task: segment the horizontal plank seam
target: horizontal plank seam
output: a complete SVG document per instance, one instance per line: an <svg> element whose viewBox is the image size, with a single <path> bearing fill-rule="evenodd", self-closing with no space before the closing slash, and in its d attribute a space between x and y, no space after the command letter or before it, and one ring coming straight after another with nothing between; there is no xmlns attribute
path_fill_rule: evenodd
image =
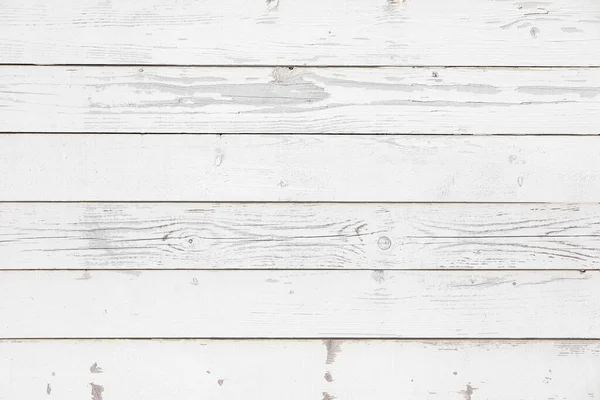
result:
<svg viewBox="0 0 600 400"><path fill-rule="evenodd" d="M403 137L446 137L467 138L478 137L476 138L489 137L549 137L553 138L570 137L589 137L600 136L600 133L572 133L550 134L528 133L500 133L496 134L480 133L463 133L459 134L447 133L423 133L419 134L407 133L340 133L336 132L314 133L308 133L299 132L295 133L285 133L279 134L273 133L263 134L274 137L279 135L292 136L347 136L351 137L372 136ZM52 135L69 136L77 135L81 136L110 135L115 136L119 135L140 136L208 136L212 135L217 136L241 136L246 135L263 136L262 134L252 133L191 133L158 133L136 132L126 132L122 133L95 131L97 132L56 132L24 131L20 132L0 130L0 135L19 135L42 136Z"/></svg>
<svg viewBox="0 0 600 400"><path fill-rule="evenodd" d="M53 338L47 337L25 338L0 338L0 343L7 342L60 341L151 341L155 340L166 341L197 340L226 341L320 341L329 339L353 341L353 340L368 341L401 341L406 342L410 341L427 342L450 341L456 342L473 341L504 341L508 342L519 341L538 341L542 342L557 341L565 342L570 341L600 341L600 337L596 338L587 337L581 338L571 338L557 337L549 338L521 337L517 338L503 337L494 338L470 337L463 337L459 338L453 337L426 338L412 337L403 337L399 338L389 337L375 337L371 336L367 337L339 337L341 336L329 337L325 336L321 337L250 337L246 338L240 337L189 337L186 336L182 337L76 337L59 337Z"/></svg>
<svg viewBox="0 0 600 400"><path fill-rule="evenodd" d="M131 271L144 272L165 272L188 271L210 271L219 272L223 271L258 272L311 272L320 271L329 273L334 272L367 271L387 271L395 273L416 272L418 273L423 272L442 273L449 272L471 272L475 273L484 272L504 273L521 272L567 272L583 274L587 273L600 272L600 268L572 269L529 269L525 268L503 269L456 268L447 268L404 269L376 268L292 268L288 269L276 268L174 268L111 268L107 269L101 268L78 268L68 269L62 268L50 269L46 268L38 269L34 268L20 269L10 269L0 268L0 272L10 272L14 273L27 272L39 272L43 271L52 272L123 272Z"/></svg>
<svg viewBox="0 0 600 400"><path fill-rule="evenodd" d="M29 66L34 67L120 67L129 68L133 67L182 68L286 68L320 68L324 69L329 68L347 68L358 69L381 68L437 68L448 69L453 68L476 69L480 68L493 69L596 69L600 68L600 65L592 64L594 65L466 65L456 64L452 65L442 64L411 64L407 65L387 64L351 64L347 65L341 64L311 65L293 64L246 64L242 65L238 64L138 64L119 64L109 63L105 64L91 63L87 64L69 63L0 63L0 67L25 67Z"/></svg>
<svg viewBox="0 0 600 400"><path fill-rule="evenodd" d="M0 204L106 204L210 204L284 204L288 205L297 204L334 205L338 204L351 205L349 204L358 205L362 204L373 205L388 205L392 204L399 205L462 205L538 205L555 205L560 206L569 205L573 206L600 205L600 201L596 202L576 202L570 201L560 202L554 201L542 202L538 201L526 202L520 201L516 202L504 201L482 201L478 202L460 201L451 202L445 201L424 201L420 202L416 201L316 201L312 200L306 201L266 201L262 200L256 201L237 201L193 200L179 201L169 200L165 201L151 200L137 200L133 201L113 200L79 200L75 201L71 200L8 200L4 201L0 200Z"/></svg>

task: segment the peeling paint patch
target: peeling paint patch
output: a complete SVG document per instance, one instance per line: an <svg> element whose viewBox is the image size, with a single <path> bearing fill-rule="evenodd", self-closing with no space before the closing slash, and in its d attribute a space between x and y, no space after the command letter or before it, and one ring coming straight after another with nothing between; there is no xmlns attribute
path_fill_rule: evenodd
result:
<svg viewBox="0 0 600 400"><path fill-rule="evenodd" d="M322 395L323 393L323 400L332 400L336 398L336 397L331 395L327 392L323 392Z"/></svg>
<svg viewBox="0 0 600 400"><path fill-rule="evenodd" d="M385 273L383 270L376 270L372 272L372 278L379 284L381 284L386 280Z"/></svg>
<svg viewBox="0 0 600 400"><path fill-rule="evenodd" d="M469 382L466 387L466 390L463 390L458 393L462 394L465 400L473 400L473 394L476 389L477 391L477 388L471 386Z"/></svg>
<svg viewBox="0 0 600 400"><path fill-rule="evenodd" d="M333 380L333 378L330 372L326 372L324 376L325 380L328 382L332 382Z"/></svg>
<svg viewBox="0 0 600 400"><path fill-rule="evenodd" d="M219 379L217 382L219 386L223 386L224 382L224 381L223 379Z"/></svg>
<svg viewBox="0 0 600 400"><path fill-rule="evenodd" d="M97 362L96 362L91 365L90 370L91 373L103 373L103 370L100 366L99 368Z"/></svg>
<svg viewBox="0 0 600 400"><path fill-rule="evenodd" d="M92 383L90 383L91 387L91 399L94 400L103 400L103 396L104 388L103 386Z"/></svg>
<svg viewBox="0 0 600 400"><path fill-rule="evenodd" d="M330 340L325 340L323 341L326 348L326 364L332 364L334 363L337 356L341 350L341 342L342 341L329 339Z"/></svg>
<svg viewBox="0 0 600 400"><path fill-rule="evenodd" d="M77 280L90 280L92 277L89 271L85 271L82 275L81 277L77 278Z"/></svg>

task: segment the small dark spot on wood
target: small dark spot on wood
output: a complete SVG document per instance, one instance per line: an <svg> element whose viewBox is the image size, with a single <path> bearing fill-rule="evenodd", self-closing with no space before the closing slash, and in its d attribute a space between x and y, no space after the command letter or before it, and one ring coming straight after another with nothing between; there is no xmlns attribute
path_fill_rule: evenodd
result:
<svg viewBox="0 0 600 400"><path fill-rule="evenodd" d="M454 370L453 375L455 375L456 377L457 373L456 370L455 372Z"/></svg>
<svg viewBox="0 0 600 400"><path fill-rule="evenodd" d="M295 294L295 291L294 290L290 290L289 293L291 295Z"/></svg>
<svg viewBox="0 0 600 400"><path fill-rule="evenodd" d="M461 394L462 394L465 400L473 400L473 394L476 389L477 391L477 388L473 387L469 384L467 384L466 389L459 392Z"/></svg>
<svg viewBox="0 0 600 400"><path fill-rule="evenodd" d="M144 70L143 68L139 68L138 71L139 72L141 73L145 71Z"/></svg>
<svg viewBox="0 0 600 400"><path fill-rule="evenodd" d="M91 399L94 400L102 400L103 398L104 387L103 386L92 383L90 383L91 387Z"/></svg>
<svg viewBox="0 0 600 400"><path fill-rule="evenodd" d="M162 239L164 241L166 241L168 238L169 234L168 233L164 235Z"/></svg>
<svg viewBox="0 0 600 400"><path fill-rule="evenodd" d="M326 364L333 364L339 352L341 352L341 341L337 340L329 339L328 340L324 340L323 342L326 348Z"/></svg>
<svg viewBox="0 0 600 400"><path fill-rule="evenodd" d="M331 395L327 392L323 392L322 395L323 393L323 400L332 400L336 398L336 397Z"/></svg>
<svg viewBox="0 0 600 400"><path fill-rule="evenodd" d="M517 182L520 188L521 186L522 188L523 183L523 179L525 178L522 177L518 177Z"/></svg>
<svg viewBox="0 0 600 400"><path fill-rule="evenodd" d="M324 376L325 380L328 382L332 382L333 380L332 376L330 372L326 372Z"/></svg>
<svg viewBox="0 0 600 400"><path fill-rule="evenodd" d="M220 379L217 381L219 386L222 386L224 382L224 380L222 379Z"/></svg>
<svg viewBox="0 0 600 400"><path fill-rule="evenodd" d="M191 282L191 284L196 286L199 285L199 282L197 278L195 277L194 277Z"/></svg>
<svg viewBox="0 0 600 400"><path fill-rule="evenodd" d="M290 70L293 70L294 68L295 67L291 66L287 68Z"/></svg>
<svg viewBox="0 0 600 400"><path fill-rule="evenodd" d="M438 77L438 73L434 71L433 73L432 71L432 77L437 78Z"/></svg>
<svg viewBox="0 0 600 400"><path fill-rule="evenodd" d="M512 282L512 285L515 286L518 284L516 282Z"/></svg>
<svg viewBox="0 0 600 400"><path fill-rule="evenodd" d="M582 274L584 274L588 271L584 270L580 270L581 275Z"/></svg>
<svg viewBox="0 0 600 400"><path fill-rule="evenodd" d="M211 374L211 373L208 369L206 372L207 374Z"/></svg>
<svg viewBox="0 0 600 400"><path fill-rule="evenodd" d="M94 362L90 368L90 372L93 373L103 373L103 369L102 368L98 366L97 362Z"/></svg>
<svg viewBox="0 0 600 400"><path fill-rule="evenodd" d="M50 395L52 390L51 387L51 386L48 382L46 390L47 395Z"/></svg>
<svg viewBox="0 0 600 400"><path fill-rule="evenodd" d="M286 181L281 180L278 184L279 187L284 188L290 185L288 184L290 183L284 182Z"/></svg>
<svg viewBox="0 0 600 400"><path fill-rule="evenodd" d="M55 372L52 372L52 376L55 376Z"/></svg>
<svg viewBox="0 0 600 400"><path fill-rule="evenodd" d="M530 34L533 38L537 38L537 37L540 32L540 30L536 27L532 27L530 30Z"/></svg>

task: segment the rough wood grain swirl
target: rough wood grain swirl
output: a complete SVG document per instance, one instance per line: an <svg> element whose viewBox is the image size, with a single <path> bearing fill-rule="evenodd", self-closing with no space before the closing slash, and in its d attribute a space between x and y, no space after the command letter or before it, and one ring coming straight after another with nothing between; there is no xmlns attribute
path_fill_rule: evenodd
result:
<svg viewBox="0 0 600 400"><path fill-rule="evenodd" d="M0 206L0 269L75 269L86 268L107 269L370 269L600 269L600 205L488 204L403 204L211 203L184 204L164 203L31 203L27 204L11 203Z"/></svg>

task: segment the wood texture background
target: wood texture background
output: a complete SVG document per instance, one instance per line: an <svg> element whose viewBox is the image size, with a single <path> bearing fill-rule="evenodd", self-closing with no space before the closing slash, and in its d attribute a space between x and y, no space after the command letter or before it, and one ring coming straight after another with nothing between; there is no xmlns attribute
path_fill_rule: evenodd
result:
<svg viewBox="0 0 600 400"><path fill-rule="evenodd" d="M0 400L270 399L313 400L600 400L600 4L595 0L376 0L176 0L0 0Z"/></svg>
<svg viewBox="0 0 600 400"><path fill-rule="evenodd" d="M0 210L0 257L3 269L223 269L529 269L583 270L600 268L600 204L415 204L269 203L26 203L4 203Z"/></svg>
<svg viewBox="0 0 600 400"><path fill-rule="evenodd" d="M12 380L0 379L0 400L24 398L34 400L48 400L56 397L67 400L89 399L92 388L106 399L188 400L198 398L223 399L269 399L284 394L286 399L298 400L332 398L357 399L378 399L397 398L463 400L468 397L495 400L518 399L596 399L599 393L600 346L594 341L511 341L451 340L436 341L274 340L270 341L204 340L85 341L79 340L47 341L0 341L0 371L12 370Z"/></svg>
<svg viewBox="0 0 600 400"><path fill-rule="evenodd" d="M145 338L162 337L213 338L224 337L247 338L366 338L373 337L412 338L600 338L600 271L557 271L481 272L461 271L417 272L376 270L372 271L8 271L0 272L0 321L0 336L6 338Z"/></svg>
<svg viewBox="0 0 600 400"><path fill-rule="evenodd" d="M429 202L595 202L600 192L600 136L520 137L418 136L274 135L4 135L0 137L4 145L0 149L0 201L220 201Z"/></svg>
<svg viewBox="0 0 600 400"><path fill-rule="evenodd" d="M0 132L26 132L237 133L329 133L454 134L600 134L600 69L428 68L237 68L93 67L2 67L0 71L0 103L4 117L0 121ZM37 118L23 118L34 114Z"/></svg>
<svg viewBox="0 0 600 400"><path fill-rule="evenodd" d="M3 0L1 9L0 62L24 64L146 64L181 65L354 65L531 66L600 66L600 12L596 0L555 0L540 2L509 0L486 1L476 0L441 1L437 0L406 1L338 0L283 0L259 1L231 0L225 3L218 0L164 2L160 0L135 1L77 0L58 0L50 6L45 0Z"/></svg>

